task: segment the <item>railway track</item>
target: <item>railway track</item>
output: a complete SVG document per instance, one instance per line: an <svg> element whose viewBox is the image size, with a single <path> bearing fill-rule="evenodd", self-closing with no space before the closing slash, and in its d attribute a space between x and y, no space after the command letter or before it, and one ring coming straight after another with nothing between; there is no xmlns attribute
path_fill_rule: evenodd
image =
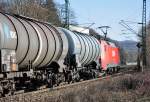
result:
<svg viewBox="0 0 150 102"><path fill-rule="evenodd" d="M6 97L0 98L0 102L41 102L41 100L45 100L46 96L47 97L53 96L53 94L62 93L66 91L64 90L76 89L74 88L81 87L86 87L88 85L95 83L97 83L104 80L113 78L121 76L127 74L136 73L135 69L134 71L135 67L136 66L126 66L126 69L124 70L120 69L122 70L118 73L111 75L107 75L104 77L102 77L94 79L78 82L70 84L60 86L52 88L41 89L41 90L30 92L17 94L12 96L8 96ZM43 97L45 98L42 98Z"/></svg>

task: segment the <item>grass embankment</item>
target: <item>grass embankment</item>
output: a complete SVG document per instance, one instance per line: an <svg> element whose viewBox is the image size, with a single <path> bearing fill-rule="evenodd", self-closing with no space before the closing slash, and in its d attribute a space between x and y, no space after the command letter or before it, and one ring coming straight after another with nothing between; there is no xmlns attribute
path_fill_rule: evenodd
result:
<svg viewBox="0 0 150 102"><path fill-rule="evenodd" d="M136 74L130 75L132 74L125 75L118 78L107 79L104 81L97 83L94 84L94 83L88 86L78 88L69 90L70 91L63 92L58 98L54 97L50 100L52 101L59 102L150 102L150 71L146 71L146 72Z"/></svg>

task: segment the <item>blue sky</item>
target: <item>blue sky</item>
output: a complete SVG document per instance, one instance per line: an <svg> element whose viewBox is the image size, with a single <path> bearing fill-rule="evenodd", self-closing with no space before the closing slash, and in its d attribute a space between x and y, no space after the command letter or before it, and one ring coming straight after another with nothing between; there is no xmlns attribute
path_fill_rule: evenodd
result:
<svg viewBox="0 0 150 102"><path fill-rule="evenodd" d="M90 23L96 23L92 27L102 34L100 31L101 30L95 29L98 27L103 25L107 25L111 27L108 32L108 36L113 39L118 40L137 40L137 36L136 38L135 34L121 34L124 33L131 33L128 31L121 31L125 29L120 25L119 26L119 21L122 20L130 21L141 22L142 10L142 0L69 0L71 8L74 10L76 17L76 19L79 24ZM147 19L150 19L150 0L147 0ZM130 25L134 30L138 31L141 25L134 24L130 24ZM56 2L62 4L64 3L64 0L53 0ZM86 26L88 26L87 24Z"/></svg>

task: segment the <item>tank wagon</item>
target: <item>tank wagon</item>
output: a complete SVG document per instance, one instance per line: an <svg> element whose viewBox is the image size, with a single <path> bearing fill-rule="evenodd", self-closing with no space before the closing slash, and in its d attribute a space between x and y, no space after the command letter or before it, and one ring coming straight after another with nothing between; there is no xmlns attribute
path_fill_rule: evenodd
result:
<svg viewBox="0 0 150 102"><path fill-rule="evenodd" d="M0 93L3 97L6 94L13 94L15 91L20 90L28 91L39 88L40 86L45 85L48 87L52 87L54 85L58 85L62 82L66 82L77 81L81 78L84 79L88 79L92 77L96 77L97 73L96 73L100 68L99 60L100 56L101 48L99 41L95 37L84 34L77 32L73 32L68 30L64 28L59 28L52 25L48 23L43 22L33 19L17 15L4 13L0 12L0 42L1 40L0 47L0 66L1 64L0 71Z"/></svg>

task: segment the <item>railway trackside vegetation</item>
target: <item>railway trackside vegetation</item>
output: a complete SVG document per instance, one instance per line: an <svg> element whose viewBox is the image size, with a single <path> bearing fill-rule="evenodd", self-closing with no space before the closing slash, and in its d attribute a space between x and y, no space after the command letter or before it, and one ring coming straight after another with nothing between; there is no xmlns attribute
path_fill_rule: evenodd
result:
<svg viewBox="0 0 150 102"><path fill-rule="evenodd" d="M104 80L97 81L89 84L80 85L76 85L76 87L70 87L57 90L53 91L52 90L48 91L44 91L39 93L37 92L23 95L19 95L11 97L7 97L0 99L0 102L150 102L150 77L150 71L143 71L145 72L140 72L132 74L126 74L122 76L111 78L110 77Z"/></svg>
<svg viewBox="0 0 150 102"><path fill-rule="evenodd" d="M98 82L100 83L93 84L89 86L82 87L71 90L65 91L63 94L59 95L60 93L57 94L57 98L55 95L53 97L49 97L49 99L47 99L52 101L46 101L49 102L149 102L150 100L150 78L149 80L150 75L149 73L150 71L144 71L146 72L130 75L132 74L130 74L117 78L108 79L104 81Z"/></svg>

